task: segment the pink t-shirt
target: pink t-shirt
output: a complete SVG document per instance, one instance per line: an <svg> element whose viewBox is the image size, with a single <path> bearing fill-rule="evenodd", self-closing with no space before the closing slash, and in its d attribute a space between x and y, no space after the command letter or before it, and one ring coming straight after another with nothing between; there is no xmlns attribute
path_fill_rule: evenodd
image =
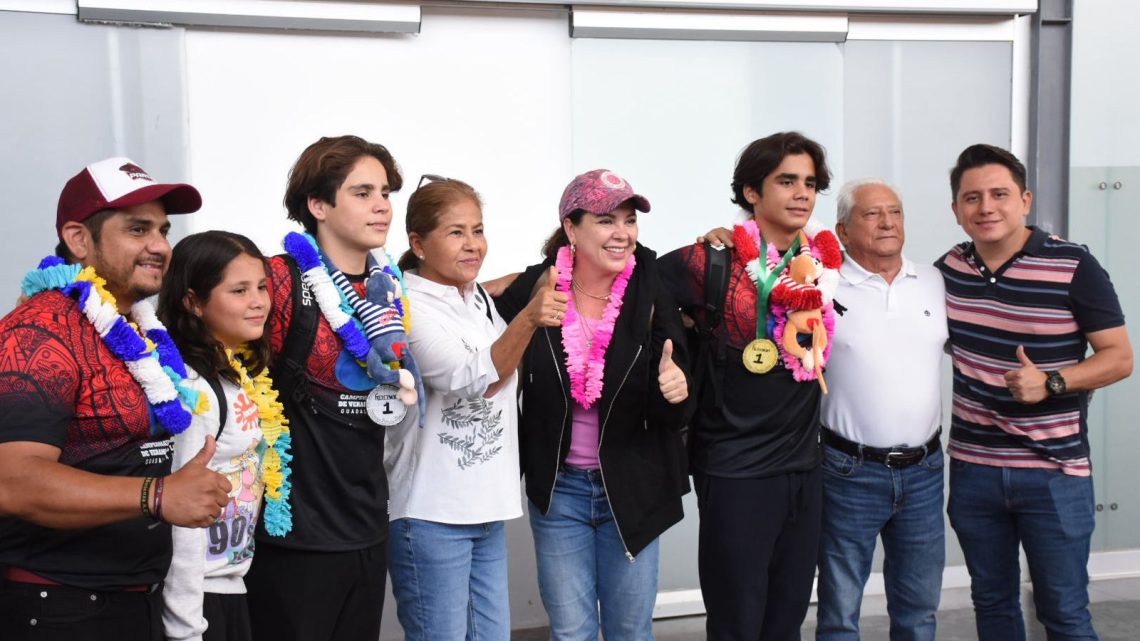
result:
<svg viewBox="0 0 1140 641"><path fill-rule="evenodd" d="M570 448L564 464L572 467L586 469L599 469L598 455L599 437L599 421L598 402L589 409L585 409L575 401L572 406L571 437Z"/></svg>

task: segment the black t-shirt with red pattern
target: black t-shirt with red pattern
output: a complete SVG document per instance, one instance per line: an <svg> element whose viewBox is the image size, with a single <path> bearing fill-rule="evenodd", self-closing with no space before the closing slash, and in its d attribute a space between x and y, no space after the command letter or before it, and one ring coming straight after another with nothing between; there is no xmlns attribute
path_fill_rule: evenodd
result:
<svg viewBox="0 0 1140 641"><path fill-rule="evenodd" d="M307 389L299 394L277 383L282 377L274 375L291 431L292 531L284 537L269 536L262 527L257 534L260 542L296 549L316 551L348 551L370 547L386 540L388 524L388 485L383 465L384 429L368 419L364 405L367 392L348 388L338 376L363 375L363 370L344 352L343 343L322 315L304 366ZM269 258L269 283L273 304L267 328L272 356L271 372L277 372L294 315L294 281L283 256ZM360 294L364 295L363 277L348 276ZM408 417L415 412L409 407Z"/></svg>
<svg viewBox="0 0 1140 641"><path fill-rule="evenodd" d="M0 443L37 442L60 448L60 462L88 472L117 476L162 476L170 473L172 441L170 435L153 426L146 396L121 360L112 354L73 300L56 291L38 293L0 321ZM139 518L85 530L54 530L14 518L0 518L0 564L19 567L67 585L95 589L156 583L164 578L171 558L171 535L169 525L155 523L140 514Z"/></svg>
<svg viewBox="0 0 1140 641"><path fill-rule="evenodd" d="M715 333L725 339L727 360L720 383L724 404L716 404L712 383L706 382L698 392L698 406L693 420L691 467L708 475L727 478L759 478L791 472L809 471L819 465L820 388L814 381L802 383L796 381L781 359L773 370L763 375L750 373L742 364L742 349L756 337L757 315L757 288L737 260L731 266L722 322ZM695 318L704 315L705 245L697 244L678 249L658 259L663 281L672 284L671 291L682 310Z"/></svg>

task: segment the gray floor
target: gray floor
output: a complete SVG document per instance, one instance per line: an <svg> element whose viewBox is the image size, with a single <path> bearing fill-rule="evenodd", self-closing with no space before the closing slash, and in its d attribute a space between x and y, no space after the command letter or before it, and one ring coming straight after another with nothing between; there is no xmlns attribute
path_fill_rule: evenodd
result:
<svg viewBox="0 0 1140 641"><path fill-rule="evenodd" d="M1090 586L1091 607L1094 625L1102 641L1135 641L1140 638L1140 577L1095 581ZM973 614L967 589L957 589L944 591L938 619L938 641L966 641L976 639ZM700 641L705 638L703 617L686 617L655 622L654 630L657 641ZM867 597L864 602L860 636L867 641L887 640L889 622L886 613L884 597ZM1045 632L1033 617L1031 594L1027 586L1023 597L1029 622L1029 641L1046 641ZM544 629L518 630L512 636L512 641L546 641L548 632ZM814 639L815 606L809 609L801 637L806 641Z"/></svg>

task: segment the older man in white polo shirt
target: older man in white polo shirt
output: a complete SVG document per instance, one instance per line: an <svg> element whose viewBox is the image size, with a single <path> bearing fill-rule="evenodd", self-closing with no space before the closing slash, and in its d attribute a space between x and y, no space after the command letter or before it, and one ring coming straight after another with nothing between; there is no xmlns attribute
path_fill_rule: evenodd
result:
<svg viewBox="0 0 1140 641"><path fill-rule="evenodd" d="M913 263L902 255L904 240L903 208L897 191L879 179L861 179L844 184L839 193L836 232L847 250L835 299L839 314L827 375L832 392L823 398L823 520L819 559L817 641L858 639L861 599L871 568L877 536L882 536L885 557L883 567L892 640L934 640L944 561L943 456L940 446L942 360L948 336L941 275L930 265Z"/></svg>

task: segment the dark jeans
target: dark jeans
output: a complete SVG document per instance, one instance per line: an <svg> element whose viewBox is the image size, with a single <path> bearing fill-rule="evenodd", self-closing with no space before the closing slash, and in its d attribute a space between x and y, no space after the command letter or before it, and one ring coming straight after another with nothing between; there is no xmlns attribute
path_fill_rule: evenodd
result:
<svg viewBox="0 0 1140 641"><path fill-rule="evenodd" d="M226 594L205 592L203 602L203 616L208 624L208 628L203 635L203 641L252 641L252 634L246 598L246 594Z"/></svg>
<svg viewBox="0 0 1140 641"><path fill-rule="evenodd" d="M706 626L708 641L791 641L800 639L800 629L808 608L815 572L820 534L821 506L821 472L816 468L807 472L795 472L757 479L730 479L694 474L700 514L698 557L700 583L707 613Z"/></svg>
<svg viewBox="0 0 1140 641"><path fill-rule="evenodd" d="M18 583L0 579L0 638L8 641L165 641L162 619L162 602L161 589L150 593L113 591L107 592L60 586L53 586Z"/></svg>
<svg viewBox="0 0 1140 641"><path fill-rule="evenodd" d="M258 541L256 554L250 570L245 578L251 624L255 641L375 641L379 638L386 580L387 558L387 542L366 549L346 552L318 552L287 549Z"/></svg>
<svg viewBox="0 0 1140 641"><path fill-rule="evenodd" d="M958 536L971 578L971 592L975 610L978 638L982 641L1024 641L1026 634L1020 603L1020 572L1018 546L1024 547L1031 576L1037 616L1046 629L1049 641L1095 641L1098 637L1094 631L1089 610L1087 565L1095 519L1092 477L1069 476L1058 470L995 467L951 460L949 512L952 527Z"/></svg>

